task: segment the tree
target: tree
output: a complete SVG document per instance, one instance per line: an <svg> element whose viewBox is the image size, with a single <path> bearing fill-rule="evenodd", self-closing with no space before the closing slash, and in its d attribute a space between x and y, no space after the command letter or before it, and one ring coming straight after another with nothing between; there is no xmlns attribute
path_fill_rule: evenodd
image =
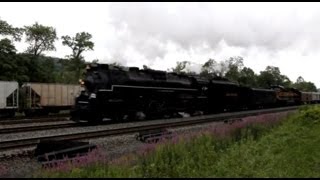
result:
<svg viewBox="0 0 320 180"><path fill-rule="evenodd" d="M0 19L0 35L6 37L0 40L0 53L4 53L6 54L11 53L15 53L16 51L15 47L12 41L13 40L8 39L6 36L12 36L14 41L19 41L21 40L21 36L23 32L23 29L21 28L15 28L10 25L5 21Z"/></svg>
<svg viewBox="0 0 320 180"><path fill-rule="evenodd" d="M237 68L233 68L239 66L237 61L235 61L237 57L233 57L228 60L217 63L214 59L210 59L206 62L203 65L200 74L200 76L208 78L220 77L220 79L226 79L224 78L226 75L230 76L232 74L230 70L230 67L234 69L232 71L238 71Z"/></svg>
<svg viewBox="0 0 320 180"><path fill-rule="evenodd" d="M143 69L145 70L152 69L146 65L143 65Z"/></svg>
<svg viewBox="0 0 320 180"><path fill-rule="evenodd" d="M81 59L81 53L88 50L93 50L94 44L90 39L92 38L92 35L90 33L84 32L80 32L82 33L77 33L76 36L71 38L70 36L62 36L63 41L63 45L66 45L72 49L72 53L71 58Z"/></svg>
<svg viewBox="0 0 320 180"><path fill-rule="evenodd" d="M0 42L0 53L8 54L12 54L16 53L16 49L12 42L12 41L7 38L3 38L5 39L1 39Z"/></svg>
<svg viewBox="0 0 320 180"><path fill-rule="evenodd" d="M91 40L92 36L92 35L86 32L80 32L82 33L77 33L76 36L71 38L71 37L67 35L61 37L63 40L62 44L67 46L71 48L72 50L72 54L68 56L70 59L70 68L74 70L75 70L76 74L77 75L75 75L77 79L81 78L80 75L81 75L81 71L85 68L85 61L83 55L82 57L82 53L89 50L93 50L94 44Z"/></svg>
<svg viewBox="0 0 320 180"><path fill-rule="evenodd" d="M221 61L218 65L218 69L216 75L217 73L217 76L224 78L226 74L227 73L229 68L228 68L229 66L227 62L225 61Z"/></svg>
<svg viewBox="0 0 320 180"><path fill-rule="evenodd" d="M244 67L243 61L243 57L239 56L233 56L235 57L230 57L227 61L229 65L229 67L232 67L233 66L240 70Z"/></svg>
<svg viewBox="0 0 320 180"><path fill-rule="evenodd" d="M30 45L27 50L27 52L33 54L34 56L38 56L44 51L51 51L56 50L55 46L54 45L54 41L58 39L57 35L56 34L56 30L52 27L48 26L44 26L36 22L36 23L30 26L25 26L26 40Z"/></svg>
<svg viewBox="0 0 320 180"><path fill-rule="evenodd" d="M216 67L217 65L216 61L213 59L209 59L208 61L204 63L201 69L200 76L207 78L212 78L217 75Z"/></svg>
<svg viewBox="0 0 320 180"><path fill-rule="evenodd" d="M296 81L296 83L301 83L305 82L304 78L303 78L300 76L299 76Z"/></svg>
<svg viewBox="0 0 320 180"><path fill-rule="evenodd" d="M258 77L258 84L259 86L264 88L268 88L273 85L278 85L285 86L287 87L291 85L291 83L290 79L286 76L281 74L280 69L277 67L271 66L267 66L265 70L266 71L261 71L259 76Z"/></svg>
<svg viewBox="0 0 320 180"><path fill-rule="evenodd" d="M281 82L278 83L285 87L291 87L292 85L292 83L290 79L285 75L281 75L280 78L281 76Z"/></svg>
<svg viewBox="0 0 320 180"><path fill-rule="evenodd" d="M113 66L119 66L117 67L123 66L121 63L117 62L114 62L109 64Z"/></svg>
<svg viewBox="0 0 320 180"><path fill-rule="evenodd" d="M16 28L9 24L5 21L0 19L0 35L7 36L12 36L15 41L19 41L21 40L21 36L23 32L23 29L21 28Z"/></svg>
<svg viewBox="0 0 320 180"><path fill-rule="evenodd" d="M227 60L225 62L226 66L227 64L227 69L228 69L225 75L226 78L230 80L235 82L239 82L240 74L241 70L242 70L244 65L243 64L243 58L239 56L235 57L231 57Z"/></svg>
<svg viewBox="0 0 320 180"><path fill-rule="evenodd" d="M302 82L304 83L296 84L293 86L298 89L298 90L310 92L317 92L317 88L314 83L310 82Z"/></svg>
<svg viewBox="0 0 320 180"><path fill-rule="evenodd" d="M277 85L276 80L277 82L276 78L280 76L280 72L278 67L273 67L269 66L267 67L266 67L265 71L261 71L259 76L258 77L258 84L259 86L264 88L268 88L272 85Z"/></svg>
<svg viewBox="0 0 320 180"><path fill-rule="evenodd" d="M303 91L315 92L317 91L317 87L313 84L315 83L310 82L306 82L301 76L299 76L296 81L292 86L297 89Z"/></svg>
<svg viewBox="0 0 320 180"><path fill-rule="evenodd" d="M257 76L251 68L245 67L240 71L240 75L238 79L238 83L241 85L252 87L256 87L257 85Z"/></svg>
<svg viewBox="0 0 320 180"><path fill-rule="evenodd" d="M184 71L182 70L186 70L185 69L188 63L189 64L191 63L188 61L181 61L183 62L178 61L177 63L176 61L176 67L171 69L173 71L171 72L180 73Z"/></svg>
<svg viewBox="0 0 320 180"><path fill-rule="evenodd" d="M98 63L99 59L96 59L92 60L91 64L92 63Z"/></svg>
<svg viewBox="0 0 320 180"><path fill-rule="evenodd" d="M15 55L16 51L13 41L19 41L21 40L22 30L21 28L15 28L9 24L5 21L0 19L0 36L5 38L0 40L0 80L16 80L20 82L21 79L25 80L26 79L24 68L18 68L20 63L17 59L16 54ZM13 38L12 40L8 39L9 35Z"/></svg>

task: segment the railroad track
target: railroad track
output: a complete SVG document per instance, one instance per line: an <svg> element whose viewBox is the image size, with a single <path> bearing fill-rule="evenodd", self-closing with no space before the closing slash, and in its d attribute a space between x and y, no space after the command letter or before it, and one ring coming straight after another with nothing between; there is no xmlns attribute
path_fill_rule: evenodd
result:
<svg viewBox="0 0 320 180"><path fill-rule="evenodd" d="M45 117L41 118L37 117L39 118L26 119L10 120L0 120L0 125L4 125L21 124L31 123L48 122L64 121L68 121L69 119L69 115L63 115L65 116L51 117Z"/></svg>
<svg viewBox="0 0 320 180"><path fill-rule="evenodd" d="M63 113L59 114L53 114L47 115L43 116L45 115L35 116L30 117L22 116L17 116L10 118L0 118L0 122L4 121L15 120L31 119L47 118L61 117L65 117L71 115L68 113Z"/></svg>
<svg viewBox="0 0 320 180"><path fill-rule="evenodd" d="M70 115L69 113L60 113L62 114L57 114L43 115L33 116L29 117L21 115L20 116L16 116L11 118L0 118L0 123L1 121L14 120L29 119L36 119L40 118L53 117L62 117Z"/></svg>
<svg viewBox="0 0 320 180"><path fill-rule="evenodd" d="M0 129L0 134L16 133L21 132L35 131L44 130L59 129L63 128L78 127L83 126L80 124L78 124L74 122L68 122L70 123L58 124L45 125L29 126L16 127L6 128Z"/></svg>
<svg viewBox="0 0 320 180"><path fill-rule="evenodd" d="M291 107L279 108L273 109L255 110L238 112L217 114L213 115L209 115L194 117L174 119L170 119L170 122L164 122L155 124L143 125L142 126L134 125L130 127L93 131L61 135L57 135L42 137L5 141L0 142L0 151L3 150L13 149L32 146L37 145L40 141L51 140L71 140L88 139L92 138L108 136L135 133L141 131L158 129L163 128L171 128L175 127L192 125L211 122L216 121L224 121L236 118L244 118L242 117L257 115L269 113L273 113L285 111L295 110L300 106L295 106Z"/></svg>

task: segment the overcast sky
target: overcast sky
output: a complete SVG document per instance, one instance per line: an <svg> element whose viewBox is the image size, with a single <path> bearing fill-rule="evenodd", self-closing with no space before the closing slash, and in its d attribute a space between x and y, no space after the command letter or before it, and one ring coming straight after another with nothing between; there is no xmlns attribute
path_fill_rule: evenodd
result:
<svg viewBox="0 0 320 180"><path fill-rule="evenodd" d="M98 58L100 62L108 63L117 61L127 66L136 66L141 68L144 64L154 69L165 70L175 66L177 61L189 61L194 62L190 69L198 71L202 63L212 58L218 61L224 60L232 56L242 56L244 60L244 65L252 68L257 74L269 64L280 68L281 73L287 75L294 83L298 76L302 76L305 80L314 82L319 89L320 86L320 3L273 3L269 2L251 3L238 2L218 3L213 2L207 3L113 3L100 2L96 3L80 3L46 2L40 3L0 2L0 18L15 26L20 27L33 24L37 21L41 24L55 27L59 37L66 35L74 36L78 32L86 31L92 34L95 45L94 51L88 51L83 54L88 62ZM50 56L63 57L71 53L70 48L62 46L61 38L55 43L57 51L43 53ZM27 44L23 41L15 44L19 52L26 50Z"/></svg>

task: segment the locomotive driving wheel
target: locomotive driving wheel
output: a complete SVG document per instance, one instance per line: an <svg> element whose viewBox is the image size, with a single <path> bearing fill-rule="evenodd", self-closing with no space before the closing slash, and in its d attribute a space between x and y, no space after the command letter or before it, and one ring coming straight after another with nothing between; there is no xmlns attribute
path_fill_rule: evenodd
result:
<svg viewBox="0 0 320 180"><path fill-rule="evenodd" d="M148 119L151 118L151 119L155 118L159 118L163 116L165 114L166 108L165 109L166 102L162 100L156 101L158 100L150 100L148 104L146 110L146 115Z"/></svg>

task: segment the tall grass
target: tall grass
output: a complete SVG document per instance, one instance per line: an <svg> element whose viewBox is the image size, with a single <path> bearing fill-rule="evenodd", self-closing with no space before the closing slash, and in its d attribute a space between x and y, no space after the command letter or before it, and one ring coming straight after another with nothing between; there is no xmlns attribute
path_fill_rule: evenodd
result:
<svg viewBox="0 0 320 180"><path fill-rule="evenodd" d="M55 169L55 171L49 170L42 171L35 177L320 177L320 127L319 123L320 115L320 110L319 106L307 107L300 108L298 113L294 114L286 112L248 117L231 124L223 124L216 126L211 126L200 132L186 133L182 135L176 135L170 140L164 139L156 144L146 144L139 149L136 154L132 154L113 161L86 165L81 167L75 166L66 170Z"/></svg>

